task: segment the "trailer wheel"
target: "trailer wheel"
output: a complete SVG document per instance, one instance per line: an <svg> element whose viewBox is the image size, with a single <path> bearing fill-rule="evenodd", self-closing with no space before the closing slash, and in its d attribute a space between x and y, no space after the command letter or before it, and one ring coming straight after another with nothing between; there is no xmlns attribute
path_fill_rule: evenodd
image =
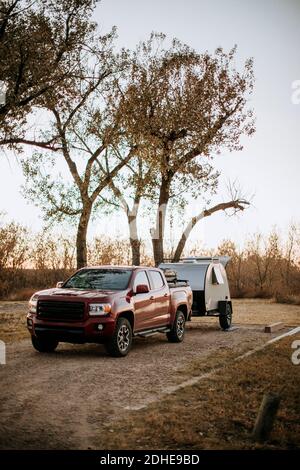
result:
<svg viewBox="0 0 300 470"><path fill-rule="evenodd" d="M105 343L105 347L107 351L111 356L116 357L123 357L127 355L131 347L132 343L132 328L129 321L125 318L120 318L118 319L116 327L112 337L109 341Z"/></svg>
<svg viewBox="0 0 300 470"><path fill-rule="evenodd" d="M59 343L57 340L50 338L38 338L34 336L31 337L33 347L38 351L43 353L47 353L54 352Z"/></svg>
<svg viewBox="0 0 300 470"><path fill-rule="evenodd" d="M231 307L229 303L227 303L226 308L226 310L224 314L220 314L219 318L219 322L220 326L223 330L227 330L230 328L232 321L232 311Z"/></svg>
<svg viewBox="0 0 300 470"><path fill-rule="evenodd" d="M184 313L180 310L177 310L174 322L170 331L166 334L169 341L170 342L178 343L183 341L185 330L185 317Z"/></svg>

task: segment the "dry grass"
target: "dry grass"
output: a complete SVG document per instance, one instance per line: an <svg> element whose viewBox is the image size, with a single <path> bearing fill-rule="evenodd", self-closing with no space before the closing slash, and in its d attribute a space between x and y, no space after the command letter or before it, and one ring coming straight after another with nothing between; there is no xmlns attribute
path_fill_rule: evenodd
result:
<svg viewBox="0 0 300 470"><path fill-rule="evenodd" d="M274 299L275 302L279 303L283 303L295 305L299 305L300 307L300 295L289 295L277 294Z"/></svg>
<svg viewBox="0 0 300 470"><path fill-rule="evenodd" d="M179 384L193 377L198 377L203 374L210 373L213 371L217 372L220 368L223 368L225 363L231 363L237 357L243 354L249 350L249 345L245 340L245 344L240 344L235 346L229 345L220 347L218 344L218 350L217 354L208 354L205 358L205 360L201 362L197 359L191 360L185 368L180 368L176 370L176 374L177 378L176 382Z"/></svg>
<svg viewBox="0 0 300 470"><path fill-rule="evenodd" d="M282 321L284 324L292 326L300 324L300 306L296 306L285 304L278 304L271 300L255 299L236 299L233 304L234 312L234 323L253 324L259 324L263 325L276 322Z"/></svg>
<svg viewBox="0 0 300 470"><path fill-rule="evenodd" d="M7 302L1 301L0 304L0 339L8 343L20 340L29 337L28 331L26 327L26 318L28 302L10 302L12 301Z"/></svg>
<svg viewBox="0 0 300 470"><path fill-rule="evenodd" d="M272 300L264 299L233 299L233 324L256 325L264 325L280 321L289 326L300 325L300 306L296 305L282 304L277 303ZM195 317L192 321L203 323L211 323L213 319L205 317Z"/></svg>
<svg viewBox="0 0 300 470"><path fill-rule="evenodd" d="M8 301L28 301L33 294L37 291L37 289L29 288L24 288L17 291L18 292L13 292L8 295L7 298Z"/></svg>
<svg viewBox="0 0 300 470"><path fill-rule="evenodd" d="M275 322L281 321L288 326L300 325L300 306L276 303L269 300L257 299L233 299L233 306L234 316L233 318L234 324L249 325L264 325ZM17 301L12 302L8 301L0 301L0 339L4 340L8 342L16 341L29 336L25 325L26 324L27 302ZM194 317L191 326L198 325L203 328L218 320L217 319L202 317Z"/></svg>
<svg viewBox="0 0 300 470"><path fill-rule="evenodd" d="M127 419L117 422L99 437L98 446L101 448L118 449L250 449L258 448L275 449L291 449L300 448L300 398L299 394L300 380L300 366L296 366L291 363L291 344L294 339L300 339L300 335L280 341L239 362L225 361L225 365L212 376L191 387L182 389L165 399L138 412L131 412ZM282 397L281 405L270 440L263 445L254 443L251 437L251 433L262 397L267 390L280 393ZM197 369L201 372L201 362Z"/></svg>

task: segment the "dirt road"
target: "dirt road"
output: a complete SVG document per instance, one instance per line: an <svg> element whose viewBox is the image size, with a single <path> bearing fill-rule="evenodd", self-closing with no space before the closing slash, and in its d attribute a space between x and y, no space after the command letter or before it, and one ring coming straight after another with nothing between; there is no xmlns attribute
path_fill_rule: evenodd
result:
<svg viewBox="0 0 300 470"><path fill-rule="evenodd" d="M7 353L7 366L1 366L1 380L0 403L1 427L0 448L93 448L98 446L97 437L102 431L109 432L109 421L129 412L126 408L144 403L163 392L164 388L177 383L182 379L176 371L182 369L197 357L205 357L215 349L226 348L246 349L265 341L264 333L253 330L242 329L224 333L215 326L187 331L184 344L169 344L163 336L145 340L136 340L130 355L123 359L115 359L108 357L101 346L93 345L81 346L63 345L59 347L56 353L44 355L34 351L28 339L9 345Z"/></svg>
<svg viewBox="0 0 300 470"><path fill-rule="evenodd" d="M111 432L110 423L131 412L128 408L145 403L162 394L165 388L180 383L189 376L189 368L194 359L199 358L205 362L207 356L211 357L216 350L233 350L236 354L262 344L271 337L262 332L261 326L249 325L241 325L232 331L222 333L215 319L211 319L209 324L205 322L196 328L188 329L184 342L180 344L169 344L162 334L146 339L135 339L132 351L126 358L116 359L107 356L102 346L94 345L74 345L61 344L54 354L41 354L33 350L29 338L7 344L7 364L0 366L0 418L1 422L0 439L0 448L37 449L74 449L101 448L101 434Z"/></svg>

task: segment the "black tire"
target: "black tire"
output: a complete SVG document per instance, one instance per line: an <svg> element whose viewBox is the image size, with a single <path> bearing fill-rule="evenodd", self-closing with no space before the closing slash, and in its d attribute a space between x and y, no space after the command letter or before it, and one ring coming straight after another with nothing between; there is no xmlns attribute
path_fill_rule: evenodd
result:
<svg viewBox="0 0 300 470"><path fill-rule="evenodd" d="M38 338L34 336L31 337L33 347L38 351L44 353L49 353L54 351L55 350L59 343L57 340L50 338Z"/></svg>
<svg viewBox="0 0 300 470"><path fill-rule="evenodd" d="M125 318L119 318L117 321L116 327L112 337L109 341L105 343L106 349L110 356L117 357L125 357L131 349L132 343L132 328L130 322Z"/></svg>
<svg viewBox="0 0 300 470"><path fill-rule="evenodd" d="M219 322L220 326L223 330L227 330L231 327L232 319L232 309L229 303L228 302L226 306L226 310L225 314L220 314L219 318Z"/></svg>
<svg viewBox="0 0 300 470"><path fill-rule="evenodd" d="M167 336L168 341L171 342L178 343L183 341L185 330L185 317L184 313L180 310L177 310L175 317L174 322L170 331L166 334Z"/></svg>

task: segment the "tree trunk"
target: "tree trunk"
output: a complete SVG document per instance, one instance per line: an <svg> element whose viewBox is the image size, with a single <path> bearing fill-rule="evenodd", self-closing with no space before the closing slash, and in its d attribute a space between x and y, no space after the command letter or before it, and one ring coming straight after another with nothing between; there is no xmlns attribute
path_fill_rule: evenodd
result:
<svg viewBox="0 0 300 470"><path fill-rule="evenodd" d="M137 211L133 213L129 213L127 217L128 221L130 237L130 242L132 254L132 265L137 266L141 265L140 264L140 240L138 239L137 226Z"/></svg>
<svg viewBox="0 0 300 470"><path fill-rule="evenodd" d="M91 213L91 208L92 208L91 204L88 205L84 206L83 210L81 214L78 226L77 231L76 243L77 269L87 266L87 231Z"/></svg>
<svg viewBox="0 0 300 470"><path fill-rule="evenodd" d="M164 251L163 240L162 238L152 238L153 256L154 258L155 266L158 266L162 261L163 263L164 256L163 249Z"/></svg>
<svg viewBox="0 0 300 470"><path fill-rule="evenodd" d="M167 205L170 197L169 193L170 189L170 181L166 179L163 179L160 187L160 191L158 208L157 213L156 226L152 234L153 258L154 256L155 266L157 266L163 262L164 256L164 234L166 214Z"/></svg>
<svg viewBox="0 0 300 470"><path fill-rule="evenodd" d="M132 265L135 266L139 266L140 264L140 242L141 241L130 238L130 242L132 254Z"/></svg>
<svg viewBox="0 0 300 470"><path fill-rule="evenodd" d="M187 240L193 228L197 223L200 220L205 217L205 213L204 211L192 218L182 234L180 239L178 243L173 257L172 262L177 262L179 261L185 246Z"/></svg>

